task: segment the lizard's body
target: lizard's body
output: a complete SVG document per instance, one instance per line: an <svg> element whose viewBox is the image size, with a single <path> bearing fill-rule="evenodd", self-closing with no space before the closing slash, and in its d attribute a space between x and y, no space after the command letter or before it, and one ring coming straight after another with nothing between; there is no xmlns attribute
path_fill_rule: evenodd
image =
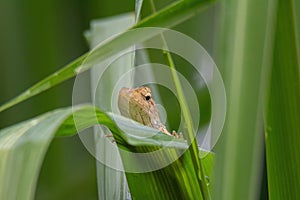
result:
<svg viewBox="0 0 300 200"><path fill-rule="evenodd" d="M165 126L161 121L159 117L157 108L155 102L152 98L152 96L150 88L142 86L137 88L131 89L123 87L119 93L118 103L119 109L122 115L126 117L130 118L140 123L145 125L159 130L164 133L168 135L172 135L178 137L175 131L172 132L172 134L167 130Z"/></svg>

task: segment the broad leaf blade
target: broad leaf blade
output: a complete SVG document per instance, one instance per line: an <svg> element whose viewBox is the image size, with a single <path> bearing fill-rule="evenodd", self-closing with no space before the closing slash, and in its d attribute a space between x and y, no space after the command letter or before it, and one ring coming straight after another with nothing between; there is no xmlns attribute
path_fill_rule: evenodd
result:
<svg viewBox="0 0 300 200"><path fill-rule="evenodd" d="M34 195L35 187L40 166L49 144L56 131L63 121L72 113L72 109L60 109L21 123L8 128L0 130L0 152L1 156L0 165L0 199L32 199ZM66 130L65 134L70 134L70 132ZM81 110L80 106L77 110Z"/></svg>
<svg viewBox="0 0 300 200"><path fill-rule="evenodd" d="M143 33L138 34L129 36L121 34L113 39L103 43L94 50L94 57L89 59L89 63L84 63L85 59L91 55L87 53L78 58L60 70L42 80L15 98L4 104L0 108L0 112L11 107L36 95L44 91L49 89L58 84L92 67L93 62L96 60L104 60L109 57L120 51L129 47L137 41L147 39ZM206 8L214 2L214 0L186 0L184 1L179 1L152 15L139 22L138 24L132 27L132 29L136 28L147 27L155 27L159 26L168 28L173 26L193 16ZM88 65L82 68L82 64Z"/></svg>
<svg viewBox="0 0 300 200"><path fill-rule="evenodd" d="M128 173L126 174L132 196L133 198L138 199L202 199L201 189L198 183L198 174L195 174L194 167L191 159L191 155L188 149L180 158L168 166L159 170L147 173ZM201 161L204 166L204 172L208 181L211 176L211 171L213 163L213 154L207 154ZM173 152L169 152L171 156Z"/></svg>
<svg viewBox="0 0 300 200"><path fill-rule="evenodd" d="M116 56L117 60L111 59L108 68L102 67L96 64L90 71L90 79L92 100L93 104L105 110L112 110L111 102L113 101L114 97L112 94L120 77L133 67L134 51L125 55L120 51ZM98 199L128 199L129 191L124 171L117 170L107 166L101 162L96 162L97 170ZM134 23L135 17L133 13L126 13L120 15L92 21L90 30L86 32L86 36L90 45L91 49L101 42L107 39L112 35L120 33L131 27ZM111 151L111 146L105 144L106 139L102 137L94 137L94 135L90 135L90 140L95 141L95 154L100 155L105 151L106 155L104 158L105 162L113 163L121 168L122 162L118 151ZM111 134L110 130L105 127L100 126L93 129L96 135L100 133L107 134ZM82 93L81 91L85 89L85 84L78 84L77 87L79 91L75 96L73 92L73 101L76 97L79 101L83 98L78 98ZM129 77L127 81L130 83Z"/></svg>
<svg viewBox="0 0 300 200"><path fill-rule="evenodd" d="M272 52L270 42L273 38L274 8L275 1L258 1L248 0L244 1L234 0L227 0L222 3L222 12L221 19L222 29L220 34L219 59L218 65L223 73L224 80L228 103L226 120L222 135L219 141L220 146L217 150L216 173L214 182L216 187L215 199L257 199L260 193L260 177L262 168L263 148L263 106L269 71L269 62Z"/></svg>
<svg viewBox="0 0 300 200"><path fill-rule="evenodd" d="M61 136L69 136L75 134L77 129L79 131L98 123L105 125L114 133L114 137L120 148L130 150L133 152L137 151L145 152L162 147L167 147L170 152L186 147L186 142L175 139L173 146L167 146L170 142L170 137L162 133L158 133L155 137L145 140L141 139L141 132L152 134L157 131L128 119L118 116L110 116L105 113L90 105L83 105L72 108L66 108L53 111L24 122L1 130L0 135L0 198L8 200L13 199L32 199L34 194L35 188L40 166L46 151L54 135ZM180 160L161 170L154 172L150 172L145 175L140 174L143 181L142 184L133 180L129 184L131 185L138 184L143 186L143 191L151 188L155 189L157 193L152 193L152 197L159 198L164 196L170 198L176 196L189 197L199 194L200 189L198 185L193 185L197 178L196 174L193 174L192 163L189 159L189 151L186 151ZM128 129L135 129L130 134L121 132L112 119L116 119L119 123L128 124L129 122L133 125ZM165 181L170 181L177 185L175 190L162 190L165 186L156 190L158 185L164 185ZM132 191L136 197L145 194L140 191L135 190L141 187L135 185ZM212 160L209 158L207 162L208 172L207 176L210 176L210 168ZM154 178L149 184L144 177L149 175ZM139 175L133 174L128 176L128 180ZM126 158L122 158L124 163L129 162ZM140 163L137 159L136 164ZM164 181L165 177L169 178ZM155 177L158 173L159 177Z"/></svg>
<svg viewBox="0 0 300 200"><path fill-rule="evenodd" d="M265 131L267 160L268 186L270 199L300 199L299 191L300 185L300 162L299 157L300 135L300 78L299 53L297 47L297 41L295 25L296 20L295 15L294 1L290 0L286 1L279 0L277 10L277 19L275 37L272 71L268 103L266 111L266 122Z"/></svg>

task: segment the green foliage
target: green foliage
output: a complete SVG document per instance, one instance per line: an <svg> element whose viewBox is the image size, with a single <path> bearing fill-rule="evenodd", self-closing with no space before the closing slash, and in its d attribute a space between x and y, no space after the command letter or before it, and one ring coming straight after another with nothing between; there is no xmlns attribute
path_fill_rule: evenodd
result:
<svg viewBox="0 0 300 200"><path fill-rule="evenodd" d="M270 89L268 94L268 98L266 110L266 120L265 133L267 160L268 186L270 199L299 199L300 195L298 190L300 187L300 162L299 157L300 135L300 77L299 54L297 44L297 34L295 26L296 21L295 14L294 2L290 0L286 1L279 0L276 15L277 20L275 30L274 46L272 64L272 71L270 81Z"/></svg>
<svg viewBox="0 0 300 200"><path fill-rule="evenodd" d="M58 134L62 134L67 135L74 134L76 130L74 126L70 126L69 120L65 120L72 114L72 108L66 108L53 111L27 121L15 125L1 130L0 133L1 158L0 163L0 199L33 199L35 188L40 166L42 162L49 144L59 128ZM83 113L91 107L86 106L74 108L74 113L79 112ZM92 121L85 120L86 124L88 124Z"/></svg>
<svg viewBox="0 0 300 200"><path fill-rule="evenodd" d="M271 1L255 1L251 0L247 1L229 0L222 3L222 28L220 33L219 54L218 65L223 73L223 78L227 95L228 105L226 120L222 135L220 139L220 145L218 150L220 153L216 159L216 174L215 187L218 192L214 194L216 199L244 199L246 196L249 199L257 199L259 194L260 187L259 186L260 179L258 175L262 168L263 138L263 110L264 96L268 79L266 79L270 68L267 62L271 54L271 50L268 45L268 41L272 39L272 23L274 23L273 13L275 12L274 5ZM256 6L260 4L259 8Z"/></svg>
<svg viewBox="0 0 300 200"><path fill-rule="evenodd" d="M96 108L89 105L82 105L75 107L55 110L32 119L1 130L0 133L0 140L2 148L0 152L1 159L0 166L1 171L0 186L0 194L1 199L32 199L34 194L36 182L36 178L45 153L49 144L54 136L69 136L75 133L98 123L106 126L113 132L114 137L120 148L129 150L133 152L137 150L142 153L151 152L160 147L165 147L169 149L166 156L172 156L172 150L187 148L186 142L166 135L162 133L156 134L156 130L142 125L124 117L104 113ZM186 151L179 161L174 162L170 167L154 172L149 172L138 181L134 178L131 184L135 197L141 197L146 194L153 198L168 197L193 197L201 195L197 182L197 177L194 173L189 151ZM130 135L120 130L112 119L124 125L129 124L134 124L129 127ZM128 157L124 162L125 168L134 165L144 164L137 160L133 163L134 157ZM208 157L205 162L207 163L207 176L209 176L212 159ZM148 193L138 192L141 186L151 188ZM169 180L176 180L177 186L169 187ZM146 140L140 140L141 134L145 136L149 135ZM129 179L140 175L128 175ZM152 181L147 178L154 177Z"/></svg>
<svg viewBox="0 0 300 200"><path fill-rule="evenodd" d="M23 199L28 199L32 198L36 179L41 161L50 142L53 136L70 135L76 131L97 123L90 112L94 108L88 107L79 107L78 113L76 110L72 113L71 109L64 109L46 114L24 123L1 130L1 134L12 137L16 134L21 142L26 137L25 144L29 145L37 136L41 130L45 130L45 137L40 136L45 143L39 143L39 149L40 155L35 157L31 164L31 168L26 169L24 173L31 182L25 188L21 186L15 194L10 193L6 186L14 185L18 182L26 181L26 179L11 179L15 181L10 184L5 185L7 178L11 173L7 173L1 180L3 184L3 199L9 199L14 198L14 194L20 195ZM133 181L129 183L133 192L134 197L143 197L144 194L139 192L138 186L148 187L152 188L148 194L148 197L159 198L163 197L168 198L200 198L203 194L203 186L199 188L199 182L206 184L205 176L210 176L210 174L203 174L206 170L210 171L212 157L207 158L207 163L199 173L198 168L193 160L199 160L198 153L198 149L188 149L179 160L173 163L170 167L150 174L153 177L151 183L145 181L145 177L141 177L144 181L140 183ZM66 80L88 69L97 61L103 60L116 53L128 47L137 41L146 39L161 32L152 32L147 35L139 34L135 35L123 34L99 46L92 52L83 55L65 67L36 84L20 95L0 107L0 112L9 108ZM182 141L172 141L172 146L169 145L171 138L163 134L141 141L139 137L135 137L120 132L114 122L104 113L97 111L97 118L99 123L107 126L114 133L114 137L119 147L127 150L143 152L151 152L159 147L176 148L163 156L175 156L177 149L181 149L187 145ZM132 28L151 26L160 26L171 27L191 17L209 5L212 1L179 1L143 20ZM30 155L23 148L17 145L8 147L9 152L13 151L14 148L18 148L26 153L21 155L21 160L25 161ZM133 164L137 166L139 161L133 163L129 158L123 159L125 168ZM5 169L12 168L13 164L4 160L2 164ZM169 188L170 181L175 181L177 185ZM10 153L9 159L12 159L17 155ZM78 127L73 126L75 120L77 123ZM85 61L88 55L91 60ZM145 126L141 132L145 133ZM128 174L129 179L134 176ZM140 130L136 126L134 130ZM23 126L29 128L24 130ZM29 169L36 169L33 171L29 171ZM0 141L5 140L4 136ZM193 147L197 144L194 142ZM21 166L18 170L22 170ZM207 198L207 194L203 197ZM11 134L12 129L14 134Z"/></svg>
<svg viewBox="0 0 300 200"><path fill-rule="evenodd" d="M143 34L135 35L122 34L117 37L104 43L93 50L92 55L88 53L81 56L60 70L46 78L34 85L23 93L18 96L0 107L0 112L1 112L27 99L53 87L54 86L78 74L91 68L93 63L100 60L107 58L115 53L127 48L135 42L141 40L145 40L146 36L150 37L154 35L141 35ZM196 13L204 9L214 1L208 0L203 0L199 1L193 0L195 1L179 1L156 13L144 19L131 28L137 28L151 26L171 27L191 17L196 15ZM89 63L84 63L85 59L89 56L90 58ZM155 35L160 33L151 33ZM85 64L85 66L81 65Z"/></svg>
<svg viewBox="0 0 300 200"><path fill-rule="evenodd" d="M260 193L268 193L269 199L296 199L300 197L296 188L299 188L299 155L296 150L299 145L299 99L299 53L297 47L297 42L295 24L297 20L293 1L248 1L241 1L229 0L222 3L222 27L220 35L219 58L219 65L222 69L229 102L227 120L219 149L222 153L216 160L217 173L215 178L216 192L213 193L217 199L242 199L246 197L250 199L257 199ZM268 183L268 190L261 191L258 185L261 181L259 176L263 167L263 125L265 129L266 159Z"/></svg>
<svg viewBox="0 0 300 200"><path fill-rule="evenodd" d="M296 24L299 24L294 1L290 0L267 1L249 0L244 1L226 0L220 4L221 11L218 47L218 64L223 74L228 98L228 115L219 147L214 178L214 187L208 186L209 192L217 199L258 199L260 187L259 187L263 153L263 125L265 130L266 155L268 182L268 194L271 199L299 199L300 177L299 146L300 94L298 38ZM152 135L153 129L134 123L133 127L127 127L133 135L120 131L116 124L129 124L127 119L109 113L105 113L89 105L56 110L4 129L0 130L0 199L32 199L40 167L50 142L54 136L70 136L83 129L99 123L108 127L113 133L119 148L131 152L147 153L155 151L163 147L167 149L165 154L150 162L161 162L166 156L173 157L188 145L185 141L173 139L163 134L159 134L140 141L139 133ZM211 180L213 161L213 155L209 154L198 163L198 151L194 142L192 147L186 150L182 156L170 165L157 171L138 174L127 172L127 176L132 198L173 199L211 198L201 184L206 184L205 176ZM129 47L137 41L142 41L162 32L152 32L146 35L140 34L136 35L122 34L100 45L96 49L81 56L60 70L34 85L23 93L0 107L0 112L43 92L92 67L94 63L101 61L120 51ZM150 26L172 27L204 10L212 4L214 0L182 0L173 3L144 19L131 28L138 28ZM125 169L144 164L122 154Z"/></svg>

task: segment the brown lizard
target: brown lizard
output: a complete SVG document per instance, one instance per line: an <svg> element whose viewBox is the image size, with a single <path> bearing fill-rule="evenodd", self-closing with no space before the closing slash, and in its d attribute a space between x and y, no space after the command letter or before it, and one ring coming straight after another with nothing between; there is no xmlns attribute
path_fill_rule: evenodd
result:
<svg viewBox="0 0 300 200"><path fill-rule="evenodd" d="M137 88L131 89L123 87L119 93L118 102L118 106L120 111L123 116L130 118L144 125L157 129L166 134L171 136L180 137L180 134L178 134L174 131L171 133L167 130L165 126L161 121L159 117L157 108L155 102L152 97L151 90L150 88L143 86Z"/></svg>

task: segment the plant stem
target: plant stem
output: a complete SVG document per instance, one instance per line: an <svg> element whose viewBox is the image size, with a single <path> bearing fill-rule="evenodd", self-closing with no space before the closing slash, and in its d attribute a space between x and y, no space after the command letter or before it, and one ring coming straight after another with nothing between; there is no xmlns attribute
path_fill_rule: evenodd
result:
<svg viewBox="0 0 300 200"><path fill-rule="evenodd" d="M203 166L200 159L199 158L199 153L197 143L194 136L193 129L192 121L191 117L182 88L181 84L176 72L176 68L170 52L168 50L168 46L164 36L163 34L164 33L160 34L164 51L166 55L172 75L176 90L177 90L179 102L182 107L182 110L185 121L187 125L188 135L187 140L191 145L189 149L191 152L192 159L195 167L196 167L195 171L196 170L198 178L202 193L202 199L207 200L211 199L209 190L207 186L204 171ZM156 13L156 9L153 0L150 0L150 2L151 8L153 13Z"/></svg>

